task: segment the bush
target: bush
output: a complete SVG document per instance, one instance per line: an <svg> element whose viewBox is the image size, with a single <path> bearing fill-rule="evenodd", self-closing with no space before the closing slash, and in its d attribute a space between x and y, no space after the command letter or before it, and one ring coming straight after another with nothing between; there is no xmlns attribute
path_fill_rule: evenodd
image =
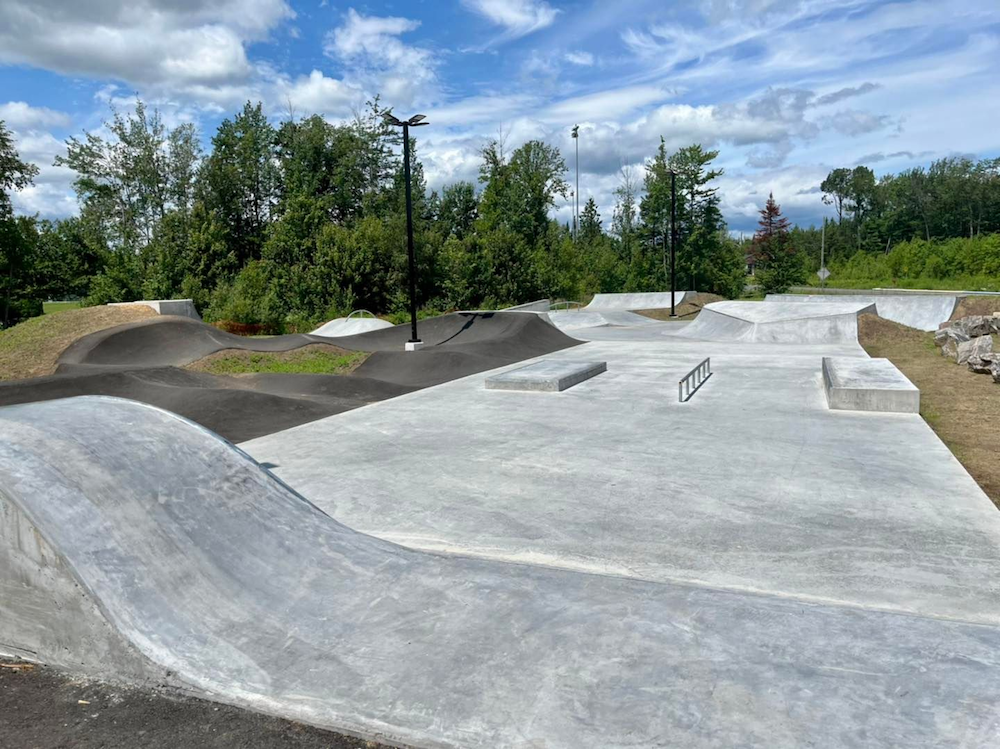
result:
<svg viewBox="0 0 1000 749"><path fill-rule="evenodd" d="M11 327L26 319L43 315L43 302L39 299L8 299L0 296L0 328Z"/></svg>

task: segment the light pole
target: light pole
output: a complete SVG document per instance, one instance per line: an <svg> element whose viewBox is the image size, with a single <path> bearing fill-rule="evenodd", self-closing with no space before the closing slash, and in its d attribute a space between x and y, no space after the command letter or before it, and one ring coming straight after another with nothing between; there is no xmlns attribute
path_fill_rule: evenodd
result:
<svg viewBox="0 0 1000 749"><path fill-rule="evenodd" d="M574 239L578 240L579 228L579 201L580 197L579 192L579 125L575 125L572 130L572 136L575 141L576 153L576 184L574 214Z"/></svg>
<svg viewBox="0 0 1000 749"><path fill-rule="evenodd" d="M414 351L422 345L417 332L416 285L412 214L411 182L409 148L409 128L428 125L424 115L418 114L404 121L399 120L388 111L382 115L388 125L402 127L403 135L404 169L407 233L408 268L409 272L409 295L411 326L411 337L405 347L407 351Z"/></svg>
<svg viewBox="0 0 1000 749"><path fill-rule="evenodd" d="M676 224L676 171L670 170L671 184L671 208L670 231L671 236L670 247L670 265L671 287L671 310L670 317L673 318L677 317L675 309L675 294L676 290L675 277L675 262L677 237Z"/></svg>

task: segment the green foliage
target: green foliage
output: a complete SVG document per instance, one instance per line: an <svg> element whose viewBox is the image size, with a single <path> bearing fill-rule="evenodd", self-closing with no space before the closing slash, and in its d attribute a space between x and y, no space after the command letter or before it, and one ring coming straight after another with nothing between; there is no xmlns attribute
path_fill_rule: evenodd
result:
<svg viewBox="0 0 1000 749"><path fill-rule="evenodd" d="M205 362L197 368L214 374L229 375L272 373L299 374L341 374L352 370L366 358L367 354L363 352L352 352L338 353L310 348L300 351L295 351L281 354L254 352L241 352L215 357Z"/></svg>

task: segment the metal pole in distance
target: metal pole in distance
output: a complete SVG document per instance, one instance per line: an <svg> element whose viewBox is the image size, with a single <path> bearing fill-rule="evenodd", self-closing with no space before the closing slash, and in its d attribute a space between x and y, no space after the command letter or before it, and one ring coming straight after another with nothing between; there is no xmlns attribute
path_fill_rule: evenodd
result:
<svg viewBox="0 0 1000 749"><path fill-rule="evenodd" d="M408 256L411 333L410 343L420 343L417 327L415 263L412 217L412 206L409 139L408 134L409 124L405 122L402 124L404 145L404 169Z"/></svg>
<svg viewBox="0 0 1000 749"><path fill-rule="evenodd" d="M576 142L576 184L575 207L577 232L579 233L580 223L580 209L579 172L579 137L577 133Z"/></svg>
<svg viewBox="0 0 1000 749"><path fill-rule="evenodd" d="M671 224L670 231L671 235L670 242L670 265L671 287L671 310L670 317L677 317L675 309L675 299L676 285L675 280L676 242L677 238L676 225L676 173L672 169L670 173L671 183Z"/></svg>

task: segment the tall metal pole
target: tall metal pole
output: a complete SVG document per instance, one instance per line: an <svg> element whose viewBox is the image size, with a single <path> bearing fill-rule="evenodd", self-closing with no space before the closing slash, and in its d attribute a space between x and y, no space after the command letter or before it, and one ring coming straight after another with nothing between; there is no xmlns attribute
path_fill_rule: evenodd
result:
<svg viewBox="0 0 1000 749"><path fill-rule="evenodd" d="M580 209L579 205L580 201L579 182L579 141L578 130L575 129L576 137L576 184L575 207L575 224L577 228L577 234L579 234L580 224Z"/></svg>
<svg viewBox="0 0 1000 749"><path fill-rule="evenodd" d="M671 181L671 218L670 231L671 235L670 244L670 265L671 287L671 310L670 317L676 317L675 304L675 296L676 290L675 277L676 245L677 241L676 220L676 174L672 169L670 173Z"/></svg>
<svg viewBox="0 0 1000 749"><path fill-rule="evenodd" d="M825 279L822 275L822 271L825 270L825 236L826 218L824 215L821 237L821 288L825 288Z"/></svg>
<svg viewBox="0 0 1000 749"><path fill-rule="evenodd" d="M408 131L409 125L405 121L402 125L404 144L404 168L408 255L411 331L410 343L420 343L417 330L416 285L412 213L411 179L410 168L410 155Z"/></svg>

